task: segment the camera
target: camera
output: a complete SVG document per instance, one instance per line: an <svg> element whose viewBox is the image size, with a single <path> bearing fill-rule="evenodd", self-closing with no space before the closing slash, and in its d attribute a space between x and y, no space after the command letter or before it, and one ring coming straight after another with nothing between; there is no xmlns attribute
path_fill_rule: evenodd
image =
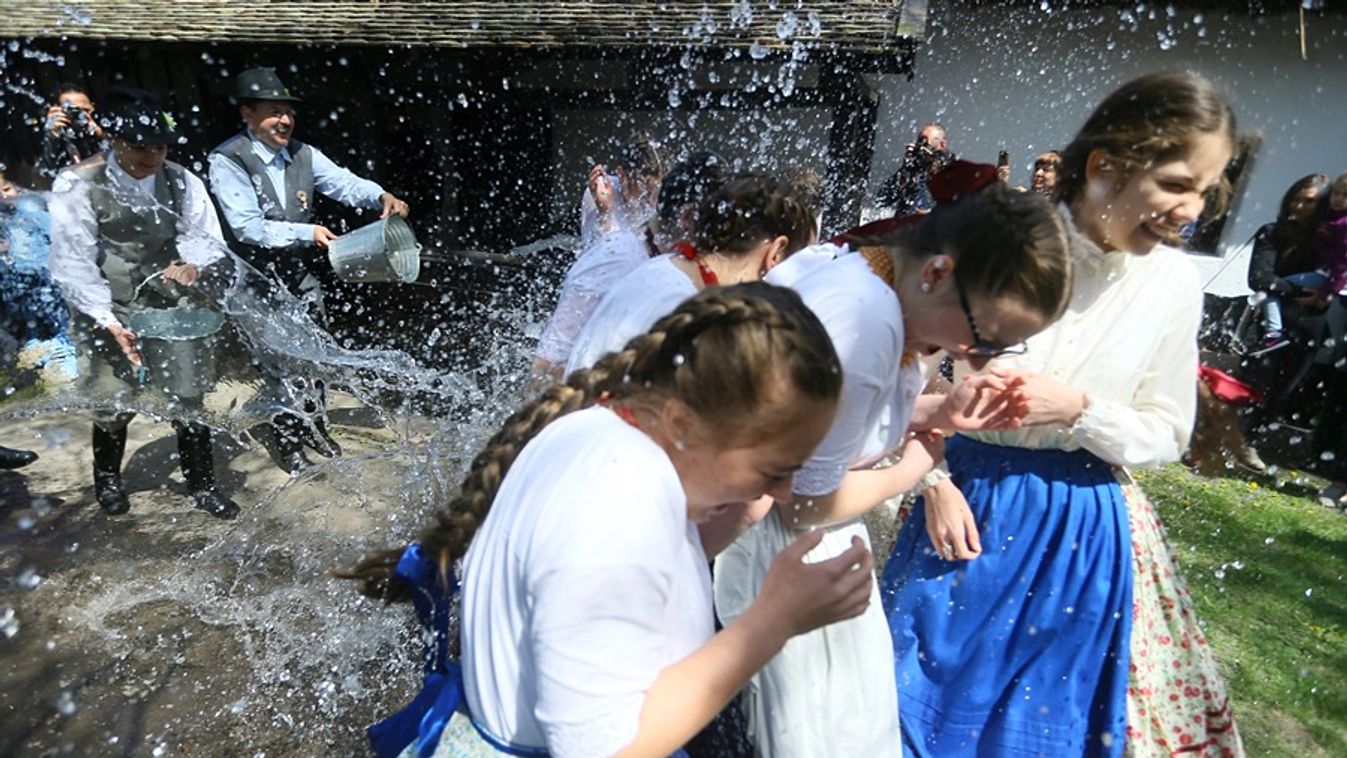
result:
<svg viewBox="0 0 1347 758"><path fill-rule="evenodd" d="M953 155L945 150L932 149L926 136L922 135L917 141L906 148L903 164L903 172L920 175L931 175L946 167L952 161Z"/></svg>
<svg viewBox="0 0 1347 758"><path fill-rule="evenodd" d="M63 127L61 135L63 139L75 140L93 133L90 116L85 110L71 103L63 103L61 107L63 112L69 121L69 126Z"/></svg>

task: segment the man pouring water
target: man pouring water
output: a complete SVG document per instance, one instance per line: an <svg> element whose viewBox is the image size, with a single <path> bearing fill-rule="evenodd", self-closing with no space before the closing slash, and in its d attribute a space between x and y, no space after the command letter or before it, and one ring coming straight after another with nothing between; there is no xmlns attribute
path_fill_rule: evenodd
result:
<svg viewBox="0 0 1347 758"><path fill-rule="evenodd" d="M165 160L170 146L180 140L173 123L150 92L126 88L111 92L111 106L100 115L104 131L110 136L110 149L61 172L55 180L49 206L51 225L50 269L74 313L72 328L90 364L89 388L103 409L94 414L93 447L96 502L110 515L125 513L131 506L120 474L129 423L136 413L127 410L145 375L135 333L130 328L132 314L147 308L168 308L177 304L172 286L190 288L227 258L219 222L202 180L177 163ZM180 461L192 504L218 518L234 518L240 509L216 487L211 430L201 423L175 421ZM200 398L180 397L185 408L199 407Z"/></svg>
<svg viewBox="0 0 1347 758"><path fill-rule="evenodd" d="M313 293L321 304L319 273L329 270L323 252L336 236L328 227L314 222L313 204L316 192L349 207L381 209L381 217L409 215L408 205L375 183L337 165L319 150L292 137L297 120L295 105L298 101L272 68L252 68L237 75L236 95L245 129L215 148L209 158L211 188L223 215L232 248L251 265L285 286L293 294ZM300 450L304 443L328 457L341 452L326 430L319 382L319 400L291 400L289 388L307 383L290 375L279 360L262 360L261 369L284 409L274 417L278 463L292 473L309 464Z"/></svg>

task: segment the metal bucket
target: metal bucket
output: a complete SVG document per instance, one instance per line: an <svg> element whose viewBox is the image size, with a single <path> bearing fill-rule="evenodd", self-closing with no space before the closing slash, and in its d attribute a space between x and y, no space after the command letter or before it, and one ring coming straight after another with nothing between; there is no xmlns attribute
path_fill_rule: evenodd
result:
<svg viewBox="0 0 1347 758"><path fill-rule="evenodd" d="M415 281L419 275L421 246L416 240L410 227L401 216L392 215L338 237L329 243L328 256L334 270L344 282L396 282L409 283Z"/></svg>
<svg viewBox="0 0 1347 758"><path fill-rule="evenodd" d="M145 309L132 312L129 319L131 330L138 336L140 353L150 382L172 395L185 398L200 398L214 386L216 379L214 347L215 338L224 323L224 315L212 310L188 307L174 307L166 309Z"/></svg>

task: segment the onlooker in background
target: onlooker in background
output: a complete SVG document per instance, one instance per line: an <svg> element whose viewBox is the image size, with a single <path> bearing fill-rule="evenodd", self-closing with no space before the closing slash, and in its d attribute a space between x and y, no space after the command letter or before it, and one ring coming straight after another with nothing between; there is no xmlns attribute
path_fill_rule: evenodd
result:
<svg viewBox="0 0 1347 758"><path fill-rule="evenodd" d="M1347 287L1347 172L1343 172L1334 181L1330 189L1326 206L1321 206L1315 220L1313 246L1325 281L1319 288L1314 305L1324 307Z"/></svg>
<svg viewBox="0 0 1347 758"><path fill-rule="evenodd" d="M956 157L948 148L948 140L945 128L938 123L929 123L921 129L916 141L907 145L900 168L882 185L878 197L879 205L892 209L892 216L905 216L917 213L929 212L934 203L926 184L927 180L950 163Z"/></svg>
<svg viewBox="0 0 1347 758"><path fill-rule="evenodd" d="M1059 169L1062 159L1061 152L1054 150L1049 150L1039 155L1034 161L1032 170L1030 190L1050 196L1054 195L1056 189Z"/></svg>
<svg viewBox="0 0 1347 758"><path fill-rule="evenodd" d="M58 174L51 197L51 272L75 312L75 331L90 359L90 386L99 401L114 405L94 415L93 456L96 501L110 515L125 513L131 506L120 474L129 423L136 416L123 405L140 387L139 374L144 365L137 346L137 335L128 328L131 313L147 307L169 308L177 304L167 282L191 288L210 271L206 268L226 257L219 223L203 182L184 167L166 160L169 145L177 142L178 134L154 95L143 90L119 89L110 94L111 105L101 117L110 136L110 150ZM216 487L211 429L201 423L174 421L182 470L193 506L218 518L233 518L240 508ZM181 397L184 407L200 406L201 398Z"/></svg>
<svg viewBox="0 0 1347 758"><path fill-rule="evenodd" d="M568 271L562 285L556 307L541 336L535 353L534 370L538 376L560 378L576 339L594 311L614 284L659 251L668 250L674 242L691 237L694 231L692 218L685 213L721 182L723 161L718 155L707 151L699 151L674 167L657 190L655 201L660 212L649 224L633 229L618 228L599 236L586 247Z"/></svg>
<svg viewBox="0 0 1347 758"><path fill-rule="evenodd" d="M1296 181L1284 194L1276 221L1260 228L1254 237L1248 275L1248 285L1254 292L1263 294L1264 349L1274 349L1285 344L1283 314L1284 301L1290 299L1309 305L1314 294L1305 286L1292 283L1290 278L1313 270L1316 264L1311 238L1316 210L1324 201L1329 185L1328 178L1323 174L1310 174Z"/></svg>
<svg viewBox="0 0 1347 758"><path fill-rule="evenodd" d="M54 102L48 107L43 132L42 153L39 166L44 175L53 176L61 170L96 155L102 148L103 130L94 115L94 105L86 89L79 84L67 82L59 85L55 91Z"/></svg>
<svg viewBox="0 0 1347 758"><path fill-rule="evenodd" d="M658 191L669 169L670 159L665 149L657 142L647 137L637 136L624 150L615 173L611 175L604 164L594 165L588 176L587 187L581 199L581 249L588 247L596 237L620 229L632 230L644 225L655 214Z"/></svg>
<svg viewBox="0 0 1347 758"><path fill-rule="evenodd" d="M381 209L381 218L394 214L407 217L408 205L373 181L367 180L334 163L319 150L292 137L298 119L294 105L297 101L272 68L252 68L237 75L236 92L246 129L215 148L208 158L211 190L219 204L231 248L252 266L270 275L293 294L311 293L322 303L321 277L331 268L321 252L337 235L324 225L314 223L313 206L317 192L350 207ZM279 362L261 358L260 373L280 406L289 409L273 417L277 446L276 463L291 474L310 465L301 450L304 443L328 458L342 452L327 431L321 382L311 383L318 388L318 400L292 397L291 384ZM308 381L300 380L294 384L309 387Z"/></svg>
<svg viewBox="0 0 1347 758"><path fill-rule="evenodd" d="M78 374L75 349L67 333L69 318L65 303L48 270L49 235L50 223L46 200L42 194L21 189L11 178L5 159L0 159L0 326L19 342L15 365L21 368L41 369L47 382L61 383L73 380Z"/></svg>

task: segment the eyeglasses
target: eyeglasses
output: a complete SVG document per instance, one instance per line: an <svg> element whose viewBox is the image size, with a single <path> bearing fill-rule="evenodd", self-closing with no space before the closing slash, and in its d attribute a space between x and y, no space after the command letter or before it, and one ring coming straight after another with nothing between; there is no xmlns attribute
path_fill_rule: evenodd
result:
<svg viewBox="0 0 1347 758"><path fill-rule="evenodd" d="M974 341L963 353L967 356L978 358L994 358L1009 355L1021 355L1027 352L1028 347L1026 343L1009 346L1000 346L983 339L970 308L968 299L956 272L954 278L961 307L964 313Z"/></svg>

